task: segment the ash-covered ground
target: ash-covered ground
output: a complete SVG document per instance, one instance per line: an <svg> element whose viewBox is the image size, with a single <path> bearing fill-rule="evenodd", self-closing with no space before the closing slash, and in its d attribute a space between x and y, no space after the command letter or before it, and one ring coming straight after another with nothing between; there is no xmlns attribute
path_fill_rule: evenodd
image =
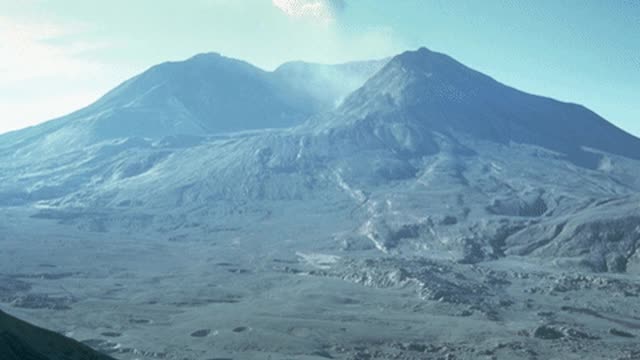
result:
<svg viewBox="0 0 640 360"><path fill-rule="evenodd" d="M411 255L391 256L375 250L331 250L311 224L289 224L277 247L264 239L277 233L256 226L252 231L226 231L188 238L168 238L156 233L147 237L110 233L92 235L50 222L36 222L41 227L30 234L14 211L2 213L14 224L3 231L0 272L0 296L3 310L76 339L119 359L447 359L637 359L640 355L640 279L630 274L593 273L559 268L547 261L513 256L474 264Z"/></svg>
<svg viewBox="0 0 640 360"><path fill-rule="evenodd" d="M304 88L309 73L319 72L316 65L298 65L268 73L238 61L211 54L155 67L118 87L94 104L71 115L32 128L0 136L0 306L8 312L81 341L122 360L145 359L205 360L251 359L640 359L640 250L640 141L583 107L521 92L468 68L449 57L423 48L385 61L330 68L339 75L355 71L363 86L350 85L329 97ZM319 76L312 84L329 84ZM323 108L340 99L339 107Z"/></svg>

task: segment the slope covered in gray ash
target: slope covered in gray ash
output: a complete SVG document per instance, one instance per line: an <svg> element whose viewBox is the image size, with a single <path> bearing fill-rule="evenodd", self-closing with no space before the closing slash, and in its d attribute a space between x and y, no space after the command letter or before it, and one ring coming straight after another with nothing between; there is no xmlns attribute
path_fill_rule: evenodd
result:
<svg viewBox="0 0 640 360"><path fill-rule="evenodd" d="M107 334L118 334L118 342L143 353L174 358L263 358L267 355L375 359L432 357L474 359L481 355L545 359L571 350L581 358L631 358L640 352L632 338L638 334L637 275L640 271L640 141L582 106L528 94L502 84L442 54L424 49L403 53L387 61L333 67L291 62L270 74L244 63L206 54L183 63L162 65L128 82L85 110L40 126L0 136L0 239L6 243L0 254L10 260L0 268L7 285L25 281L29 285L6 292L0 299L24 309L31 299L65 299L63 311L35 305L48 314L64 311L76 313L82 325L65 322L82 339L111 342ZM91 311L95 305L114 312L101 318ZM346 84L335 83L337 75L354 80ZM457 327L449 333L440 331L452 321ZM38 263L56 265L45 272ZM72 275L57 279L58 271Z"/></svg>
<svg viewBox="0 0 640 360"><path fill-rule="evenodd" d="M284 128L299 124L312 115L335 107L348 94L360 86L384 64L384 60L328 65L296 62L284 64L273 72L266 71L240 60L226 57L216 53L204 53L183 61L161 63L123 83L92 104L71 114L35 127L2 135L0 149L13 149L16 145L28 151L43 148L55 153L63 152L70 146L84 146L111 139L138 137L149 138L176 137L185 141L196 135L206 135L237 131L271 128Z"/></svg>
<svg viewBox="0 0 640 360"><path fill-rule="evenodd" d="M107 231L109 227L156 226L163 222L179 228L186 217L204 227L228 221L240 207L252 207L250 212L270 212L273 202L315 201L321 198L351 199L353 226L357 228L345 242L363 244L362 237L384 253L408 248L424 252L448 252L455 259L472 262L514 254L570 258L593 269L621 271L637 268L637 178L640 142L583 107L519 92L472 70L441 54L422 49L395 57L333 111L314 117L304 125L282 130L266 130L206 137L164 136L171 129L155 134L146 128L161 129L159 117L148 118L154 125L123 119L121 125L115 120L65 120L71 128L102 135L113 133L93 127L103 123L132 136L93 140L90 145L51 150L48 144L58 131L39 136L35 146L4 146L11 161L2 162L1 203L45 207L36 217L52 217ZM97 103L133 98L117 93L135 91L127 84ZM200 106L207 102L177 88L176 91ZM226 74L249 65L232 62ZM146 137L140 138L129 126L141 126ZM188 60L210 65L207 57ZM179 77L179 83L193 84L189 77ZM151 70L133 84L159 71ZM235 220L246 222L244 213ZM227 95L238 98L230 89Z"/></svg>

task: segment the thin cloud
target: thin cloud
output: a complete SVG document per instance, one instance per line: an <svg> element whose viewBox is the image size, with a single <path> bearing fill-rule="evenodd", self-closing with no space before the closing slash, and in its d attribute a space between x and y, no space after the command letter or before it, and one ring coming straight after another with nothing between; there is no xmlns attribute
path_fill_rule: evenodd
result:
<svg viewBox="0 0 640 360"><path fill-rule="evenodd" d="M0 16L0 73L4 81L18 81L42 77L83 76L102 70L101 64L85 59L81 55L86 52L105 46L104 44L96 44L78 41L64 44L55 44L51 41L76 34L77 30L70 27L51 23L34 22L30 23L7 17Z"/></svg>
<svg viewBox="0 0 640 360"><path fill-rule="evenodd" d="M346 4L345 0L272 0L273 5L282 11L287 15L294 18L303 18L316 20L325 22L334 21L337 15L345 9Z"/></svg>
<svg viewBox="0 0 640 360"><path fill-rule="evenodd" d="M3 119L0 123L0 133L19 128L62 115L87 104L96 98L101 92L96 84L101 84L108 71L108 66L87 56L91 52L108 47L107 43L89 42L77 39L77 35L82 33L82 26L55 23L46 21L0 16L0 83L0 108Z"/></svg>

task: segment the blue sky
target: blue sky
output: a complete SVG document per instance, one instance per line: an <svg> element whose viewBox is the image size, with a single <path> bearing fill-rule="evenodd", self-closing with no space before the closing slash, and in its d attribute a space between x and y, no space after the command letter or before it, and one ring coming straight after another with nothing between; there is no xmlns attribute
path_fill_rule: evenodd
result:
<svg viewBox="0 0 640 360"><path fill-rule="evenodd" d="M0 132L27 126L62 115L88 104L117 84L156 63L187 58L197 53L212 51L246 60L266 69L271 69L288 60L304 60L328 63L383 57L422 46L451 55L460 61L503 82L523 90L585 105L629 132L640 135L640 0L541 0L531 1L487 0L483 1L393 0L17 0L0 0Z"/></svg>

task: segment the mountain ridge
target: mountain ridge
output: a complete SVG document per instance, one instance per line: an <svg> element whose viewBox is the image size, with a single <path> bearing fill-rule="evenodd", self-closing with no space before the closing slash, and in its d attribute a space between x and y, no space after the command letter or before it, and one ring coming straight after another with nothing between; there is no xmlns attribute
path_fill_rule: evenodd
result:
<svg viewBox="0 0 640 360"><path fill-rule="evenodd" d="M316 92L318 83L333 87L332 79L353 69L291 63L278 71L275 81L303 98L316 99L311 106L324 109L290 127L199 133L206 124L190 123L199 130L158 134L122 131L85 141L81 135L99 131L89 109L79 117L43 125L39 130L0 137L0 292L0 303L122 359L391 358L552 358L566 352L585 358L638 358L638 298L640 294L640 161L634 155L640 140L623 135L599 116L577 106L517 91L442 55L422 48L373 65L382 67L343 101L344 88ZM173 92L196 103L208 97L188 90L202 85L199 70L182 77L181 64L168 64L138 91L115 99L147 104L177 125L179 121L153 102ZM42 352L36 336L14 336L16 325L9 321L10 335L3 338L3 315L0 311L0 353L7 343ZM171 76L175 68L179 78L166 87L147 91ZM195 58L207 68L216 54Z"/></svg>
<svg viewBox="0 0 640 360"><path fill-rule="evenodd" d="M527 93L503 84L488 76L469 68L445 55L422 48L416 51L409 51L393 58L385 67L345 100L338 111L349 117L363 118L375 113L395 112L391 116L408 116L414 123L421 122L434 131L462 131L474 136L503 143L511 141L528 143L567 153L575 162L591 167L595 166L590 154L582 151L582 147L591 147L636 159L640 158L640 139L616 127L582 105L573 104ZM398 114L397 108L403 109L403 114ZM604 138L601 133L608 133Z"/></svg>
<svg viewBox="0 0 640 360"><path fill-rule="evenodd" d="M337 76L350 78L351 84L347 88L359 86L371 69L360 69L360 65L374 68L379 61L357 62L333 65L298 62L286 63L274 71L265 71L244 61L226 57L218 53L213 52L194 55L185 61L169 61L151 67L145 71L125 81L88 106L61 117L30 127L1 134L5 144L25 141L67 129L72 133L65 137L70 144L84 138L80 145L84 145L110 138L138 136L154 138L177 135L207 135L227 132L288 127L301 123L309 116L327 106L334 104L344 96L345 86L336 86ZM304 74L315 78L314 84L286 78L283 68L304 66ZM82 134L83 129L94 128ZM311 87L324 89L318 92Z"/></svg>
<svg viewBox="0 0 640 360"><path fill-rule="evenodd" d="M64 142L64 157L48 148L45 141L31 149L3 152L13 159L0 166L0 205L35 207L35 219L49 219L100 231L166 227L167 222L179 229L187 217L197 218L203 232L216 222L242 222L244 213L274 213L273 203L321 202L329 198L345 207L355 206L345 215L353 223L346 243L368 244L385 253L402 252L413 246L433 246L466 261L481 261L518 252L506 246L532 249L531 237L516 239L518 229L533 227L534 222L550 223L548 216L578 216L586 227L594 221L591 212L601 212L613 219L616 209L590 209L585 199L607 199L620 196L631 202L640 185L633 175L639 165L634 152L640 148L640 140L623 135L597 115L557 101L520 92L472 70L442 54L422 49L395 56L339 106L294 127L201 137L179 136L159 138L114 138L75 147ZM575 134L558 134L557 124L567 120L568 126ZM449 233L450 242L434 242L433 233ZM228 211L214 216L208 214L210 206ZM457 220L451 224L437 217L443 213ZM607 254L623 252L620 247L605 247ZM599 255L595 256L594 268L603 269ZM173 215L154 214L160 208ZM598 137L613 137L607 142L599 142ZM547 233L547 225L534 228ZM304 211L296 216L312 218ZM566 256L581 256L567 250ZM589 128L581 134L579 126Z"/></svg>

